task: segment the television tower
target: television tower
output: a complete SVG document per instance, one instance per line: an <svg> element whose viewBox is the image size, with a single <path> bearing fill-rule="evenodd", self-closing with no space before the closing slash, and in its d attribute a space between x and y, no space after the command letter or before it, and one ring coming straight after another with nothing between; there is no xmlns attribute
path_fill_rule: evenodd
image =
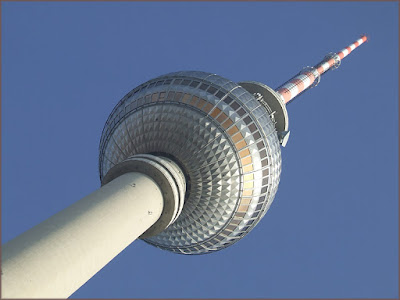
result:
<svg viewBox="0 0 400 300"><path fill-rule="evenodd" d="M102 187L94 192L5 244L2 249L2 298L67 298L138 237L161 249L183 254L201 254L214 252L229 246L241 239L255 227L270 207L278 187L281 170L281 154L280 145L285 146L289 136L288 117L286 105L303 92L319 83L322 74L339 66L342 59L368 39L363 36L337 54L331 53L315 66L303 69L300 73L275 90L262 83L250 81L236 83L214 74L195 71L186 71L167 74L150 80L138 86L122 98L108 117L100 139L99 170Z"/></svg>

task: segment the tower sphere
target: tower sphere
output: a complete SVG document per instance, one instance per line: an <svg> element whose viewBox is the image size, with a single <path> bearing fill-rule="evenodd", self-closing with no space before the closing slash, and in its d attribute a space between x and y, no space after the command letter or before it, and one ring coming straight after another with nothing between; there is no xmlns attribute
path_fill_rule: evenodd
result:
<svg viewBox="0 0 400 300"><path fill-rule="evenodd" d="M238 84L215 74L193 71L185 71L163 75L138 86L121 99L111 113L104 127L100 143L99 170L102 183L108 171L128 158L140 154L151 154L168 158L177 164L184 173L186 181L186 191L183 209L178 218L160 233L152 236L142 236L144 241L162 249L184 254L201 254L216 251L233 244L250 232L265 214L272 202L278 187L281 169L281 159L279 131L287 130L287 115L284 104L277 106L284 111L275 119L273 110L260 99L270 97L281 102L271 89L256 83L248 83Z"/></svg>

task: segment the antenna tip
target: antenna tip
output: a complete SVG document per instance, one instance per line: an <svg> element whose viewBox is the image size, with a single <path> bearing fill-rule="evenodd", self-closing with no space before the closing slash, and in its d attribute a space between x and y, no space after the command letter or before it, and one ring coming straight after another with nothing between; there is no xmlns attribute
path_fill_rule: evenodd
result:
<svg viewBox="0 0 400 300"><path fill-rule="evenodd" d="M369 41L370 37L366 34L362 34L361 37L361 39L364 41L362 42L366 42Z"/></svg>

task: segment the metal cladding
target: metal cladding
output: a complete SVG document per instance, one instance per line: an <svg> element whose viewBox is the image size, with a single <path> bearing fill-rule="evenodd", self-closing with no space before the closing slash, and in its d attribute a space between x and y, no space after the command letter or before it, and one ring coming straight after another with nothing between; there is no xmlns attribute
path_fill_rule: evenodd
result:
<svg viewBox="0 0 400 300"><path fill-rule="evenodd" d="M139 154L154 154L170 158L177 163L185 174L187 186L185 204L178 219L161 233L144 239L147 242L162 249L184 254L199 254L208 253L222 249L236 242L250 232L266 213L272 202L278 187L281 169L281 158L280 145L274 123L265 107L250 93L238 84L214 74L199 72L175 72L153 79L132 90L119 102L110 115L103 130L100 145L99 165L100 177L102 181L109 170L129 157Z"/></svg>
<svg viewBox="0 0 400 300"><path fill-rule="evenodd" d="M337 68L340 64L341 60L349 54L356 48L366 41L367 41L367 37L365 35L347 47L343 49L337 54L333 53L326 56L322 62L313 67L304 69L304 70L278 88L277 87L277 92L281 98L286 104L302 92L308 88L318 83L322 74L329 70L333 68Z"/></svg>

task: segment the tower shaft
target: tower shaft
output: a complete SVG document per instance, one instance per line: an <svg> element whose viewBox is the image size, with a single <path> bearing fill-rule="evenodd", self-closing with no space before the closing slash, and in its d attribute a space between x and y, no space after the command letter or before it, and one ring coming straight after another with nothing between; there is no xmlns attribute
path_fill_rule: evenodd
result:
<svg viewBox="0 0 400 300"><path fill-rule="evenodd" d="M154 180L144 174L133 172L129 172L118 177L94 192L29 230L2 246L2 298L67 298L130 244L141 235L159 219L163 210L163 196L161 190Z"/></svg>

